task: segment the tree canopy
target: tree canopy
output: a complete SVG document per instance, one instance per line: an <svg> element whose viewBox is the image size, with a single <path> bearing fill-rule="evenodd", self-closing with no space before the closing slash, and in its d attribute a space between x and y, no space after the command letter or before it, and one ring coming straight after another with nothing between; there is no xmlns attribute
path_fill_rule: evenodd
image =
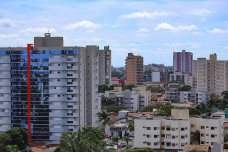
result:
<svg viewBox="0 0 228 152"><path fill-rule="evenodd" d="M123 151L125 152L153 152L153 149L151 148L139 148L137 149L127 149Z"/></svg>
<svg viewBox="0 0 228 152"><path fill-rule="evenodd" d="M189 85L185 85L181 87L180 86L179 91L191 91L191 88L193 88Z"/></svg>

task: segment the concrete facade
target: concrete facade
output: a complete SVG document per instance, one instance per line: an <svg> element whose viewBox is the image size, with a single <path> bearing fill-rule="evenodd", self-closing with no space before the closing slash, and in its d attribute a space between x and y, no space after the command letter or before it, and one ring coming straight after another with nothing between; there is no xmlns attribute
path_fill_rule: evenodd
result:
<svg viewBox="0 0 228 152"><path fill-rule="evenodd" d="M88 126L92 126L97 127L99 123L97 114L100 110L101 106L100 99L98 95L98 84L110 83L111 61L111 52L107 46L103 50L99 50L99 46L95 46L77 47L78 46L66 47L63 46L63 37L51 37L50 33L45 33L45 37L34 37L34 48L31 52L31 97L32 139L34 141L48 141L58 143L62 134L67 131L77 131L79 127ZM15 127L27 128L27 107L23 105L27 100L27 47L15 47L13 48L0 48L0 96L1 100L0 105L0 131L5 131ZM100 67L104 67L106 67L100 71ZM104 83L103 78L107 78ZM99 61L103 58L102 62ZM42 125L43 127L38 127Z"/></svg>

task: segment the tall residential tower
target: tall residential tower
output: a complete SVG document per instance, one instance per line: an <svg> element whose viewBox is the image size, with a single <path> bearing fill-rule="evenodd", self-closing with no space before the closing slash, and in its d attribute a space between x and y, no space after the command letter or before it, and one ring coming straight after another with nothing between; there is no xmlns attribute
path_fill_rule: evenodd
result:
<svg viewBox="0 0 228 152"><path fill-rule="evenodd" d="M126 66L125 64L126 74L126 78L127 84L142 84L143 82L143 57L139 56L140 55L136 56L132 54L134 53L128 53L128 55L125 61L127 62L125 62Z"/></svg>
<svg viewBox="0 0 228 152"><path fill-rule="evenodd" d="M43 141L58 142L62 133L69 131L77 131L78 127L89 126L98 126L98 119L97 114L100 109L100 100L98 96L98 84L109 83L110 79L111 52L107 46L104 50L99 50L99 46L93 46L79 47L75 46L63 47L63 37L51 37L50 33L45 33L45 37L34 37L34 48L30 45L27 47L10 47L0 48L0 131L4 131L16 127L31 129L31 140L36 141Z"/></svg>

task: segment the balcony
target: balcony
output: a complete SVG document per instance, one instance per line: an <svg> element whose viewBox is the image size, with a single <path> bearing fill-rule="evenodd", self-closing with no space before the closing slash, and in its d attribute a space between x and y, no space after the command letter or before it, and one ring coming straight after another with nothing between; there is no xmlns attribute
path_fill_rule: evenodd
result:
<svg viewBox="0 0 228 152"><path fill-rule="evenodd" d="M78 78L78 74L68 74L67 73L66 78Z"/></svg>
<svg viewBox="0 0 228 152"><path fill-rule="evenodd" d="M9 104L0 104L0 109L11 109L11 105L9 101ZM0 101L2 101L1 99Z"/></svg>
<svg viewBox="0 0 228 152"><path fill-rule="evenodd" d="M3 71L7 70L10 70L10 65L8 66L0 66L0 70L5 70Z"/></svg>
<svg viewBox="0 0 228 152"><path fill-rule="evenodd" d="M7 96L8 97L0 97L0 101L11 101L11 97Z"/></svg>
<svg viewBox="0 0 228 152"><path fill-rule="evenodd" d="M72 121L68 121L66 125L79 125L79 122L78 121L73 121L73 122ZM72 122L72 123L71 122Z"/></svg>
<svg viewBox="0 0 228 152"><path fill-rule="evenodd" d="M78 86L78 82L67 82L67 86Z"/></svg>
<svg viewBox="0 0 228 152"><path fill-rule="evenodd" d="M67 105L50 105L49 108L52 109L66 109L67 107Z"/></svg>
<svg viewBox="0 0 228 152"><path fill-rule="evenodd" d="M11 78L10 74L0 74L0 78Z"/></svg>
<svg viewBox="0 0 228 152"><path fill-rule="evenodd" d="M65 94L78 94L78 88L77 90L75 89L71 89L67 90L67 93Z"/></svg>
<svg viewBox="0 0 228 152"><path fill-rule="evenodd" d="M4 59L0 59L0 63L10 63L10 58L6 58Z"/></svg>
<svg viewBox="0 0 228 152"><path fill-rule="evenodd" d="M0 124L11 124L11 120L0 120Z"/></svg>
<svg viewBox="0 0 228 152"><path fill-rule="evenodd" d="M11 90L9 89L0 89L0 93L11 93Z"/></svg>
<svg viewBox="0 0 228 152"><path fill-rule="evenodd" d="M11 82L7 81L0 81L0 86L11 86Z"/></svg>
<svg viewBox="0 0 228 152"><path fill-rule="evenodd" d="M56 81L50 81L49 84L51 86L67 86L66 82Z"/></svg>
<svg viewBox="0 0 228 152"><path fill-rule="evenodd" d="M78 102L79 100L79 98L77 97L67 97L67 101L72 102Z"/></svg>
<svg viewBox="0 0 228 152"><path fill-rule="evenodd" d="M63 70L78 70L78 66L49 66L49 70L54 70L58 71Z"/></svg>
<svg viewBox="0 0 228 152"><path fill-rule="evenodd" d="M10 117L11 116L11 112L0 112L0 115L1 117L8 116Z"/></svg>
<svg viewBox="0 0 228 152"><path fill-rule="evenodd" d="M48 60L50 61L48 62L53 63L67 63L78 62L78 58L52 58Z"/></svg>
<svg viewBox="0 0 228 152"><path fill-rule="evenodd" d="M66 78L66 74L51 74L50 73L49 78Z"/></svg>
<svg viewBox="0 0 228 152"><path fill-rule="evenodd" d="M67 105L67 109L78 109L78 105Z"/></svg>
<svg viewBox="0 0 228 152"><path fill-rule="evenodd" d="M50 89L49 92L51 94L66 94L67 93L66 89Z"/></svg>
<svg viewBox="0 0 228 152"><path fill-rule="evenodd" d="M52 112L48 115L51 117L66 117L66 112Z"/></svg>
<svg viewBox="0 0 228 152"><path fill-rule="evenodd" d="M50 140L59 141L61 136L50 136Z"/></svg>
<svg viewBox="0 0 228 152"><path fill-rule="evenodd" d="M66 117L79 117L79 114L77 113L71 113L74 115L67 114Z"/></svg>
<svg viewBox="0 0 228 152"><path fill-rule="evenodd" d="M50 120L50 124L53 125L51 124L62 125L66 125L66 120Z"/></svg>
<svg viewBox="0 0 228 152"><path fill-rule="evenodd" d="M50 132L63 133L67 131L67 129L65 128L50 128Z"/></svg>
<svg viewBox="0 0 228 152"><path fill-rule="evenodd" d="M49 97L49 101L66 101L66 97Z"/></svg>

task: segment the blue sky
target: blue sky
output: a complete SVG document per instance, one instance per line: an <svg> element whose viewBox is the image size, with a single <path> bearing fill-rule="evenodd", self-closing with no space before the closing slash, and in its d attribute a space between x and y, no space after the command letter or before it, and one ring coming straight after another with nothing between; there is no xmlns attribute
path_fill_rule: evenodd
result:
<svg viewBox="0 0 228 152"><path fill-rule="evenodd" d="M0 47L13 46L26 46L27 43L33 43L33 36L43 36L43 33L49 30L53 36L64 36L64 44L67 46L72 46L99 45L101 49L104 45L109 45L112 52L112 64L115 66L123 66L128 52L132 52L135 54L139 54L144 57L144 64L155 63L163 63L166 65L172 65L172 56L173 50L180 51L183 49L193 52L194 59L200 57L204 57L208 58L210 53L214 52L218 54L218 59L224 60L228 60L228 1L226 0L147 0L88 0L10 0L0 0Z"/></svg>

